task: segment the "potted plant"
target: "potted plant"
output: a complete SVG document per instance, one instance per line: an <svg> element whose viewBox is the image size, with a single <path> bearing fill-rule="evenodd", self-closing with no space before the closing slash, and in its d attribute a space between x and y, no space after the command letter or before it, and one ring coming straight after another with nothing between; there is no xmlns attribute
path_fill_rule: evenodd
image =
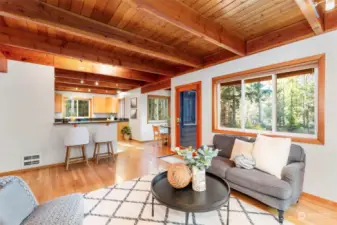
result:
<svg viewBox="0 0 337 225"><path fill-rule="evenodd" d="M192 186L193 190L201 192L206 190L206 169L210 167L211 166L211 162L213 157L217 156L218 152L218 149L214 150L206 145L196 150L191 147L187 149L183 149L177 148L174 150L178 153L177 154L183 157L185 161L192 171Z"/></svg>
<svg viewBox="0 0 337 225"><path fill-rule="evenodd" d="M122 133L125 140L130 140L131 132L131 130L129 126L125 126L121 131L121 133Z"/></svg>

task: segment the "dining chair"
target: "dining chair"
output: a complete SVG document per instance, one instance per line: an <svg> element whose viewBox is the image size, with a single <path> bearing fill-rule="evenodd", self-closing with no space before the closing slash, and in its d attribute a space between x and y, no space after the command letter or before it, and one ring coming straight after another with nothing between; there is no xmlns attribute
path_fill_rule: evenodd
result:
<svg viewBox="0 0 337 225"><path fill-rule="evenodd" d="M160 129L160 126L157 126L153 125L154 140L159 141L161 141L161 144L163 144L163 142L167 137L168 139L168 133L162 133Z"/></svg>

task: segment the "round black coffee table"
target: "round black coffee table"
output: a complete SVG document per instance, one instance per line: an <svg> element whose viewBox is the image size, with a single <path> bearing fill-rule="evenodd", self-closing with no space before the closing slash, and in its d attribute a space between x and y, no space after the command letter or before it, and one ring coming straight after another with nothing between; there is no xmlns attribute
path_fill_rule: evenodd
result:
<svg viewBox="0 0 337 225"><path fill-rule="evenodd" d="M227 225L229 225L229 211L230 187L226 181L210 173L206 173L206 191L202 192L197 192L192 189L192 184L190 184L186 187L182 189L176 189L171 186L168 181L167 176L167 171L159 174L153 179L151 184L152 200L152 216L154 216L154 199L161 203L169 208L174 209L180 211L186 212L186 224L188 224L189 212L206 212L220 209L223 205L227 204Z"/></svg>

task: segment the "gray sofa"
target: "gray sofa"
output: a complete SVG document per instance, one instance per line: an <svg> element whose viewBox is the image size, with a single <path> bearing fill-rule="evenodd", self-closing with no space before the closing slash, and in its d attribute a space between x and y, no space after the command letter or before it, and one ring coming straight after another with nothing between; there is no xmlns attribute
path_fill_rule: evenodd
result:
<svg viewBox="0 0 337 225"><path fill-rule="evenodd" d="M12 176L0 178L0 225L82 225L84 216L84 202L82 194L74 194L56 199L39 205L29 187L21 178Z"/></svg>
<svg viewBox="0 0 337 225"><path fill-rule="evenodd" d="M219 150L218 157L213 158L212 165L207 171L224 179L228 182L232 189L243 193L253 198L258 200L267 205L277 209L279 213L279 220L280 224L283 224L284 216L284 211L293 204L297 203L302 192L305 169L305 162L306 156L302 147L297 145L292 144L288 161L288 165L283 168L281 180L274 176L256 169L248 170L235 167L234 162L229 160L236 137L237 138L244 141L255 142L254 138L243 137L227 135L215 135L213 139L213 147Z"/></svg>

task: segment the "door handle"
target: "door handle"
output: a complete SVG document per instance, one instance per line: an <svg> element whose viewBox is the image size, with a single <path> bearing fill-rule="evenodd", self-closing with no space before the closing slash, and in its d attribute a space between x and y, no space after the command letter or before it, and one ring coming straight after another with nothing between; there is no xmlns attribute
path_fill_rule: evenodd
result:
<svg viewBox="0 0 337 225"><path fill-rule="evenodd" d="M180 118L177 118L177 122L179 125L180 121Z"/></svg>

